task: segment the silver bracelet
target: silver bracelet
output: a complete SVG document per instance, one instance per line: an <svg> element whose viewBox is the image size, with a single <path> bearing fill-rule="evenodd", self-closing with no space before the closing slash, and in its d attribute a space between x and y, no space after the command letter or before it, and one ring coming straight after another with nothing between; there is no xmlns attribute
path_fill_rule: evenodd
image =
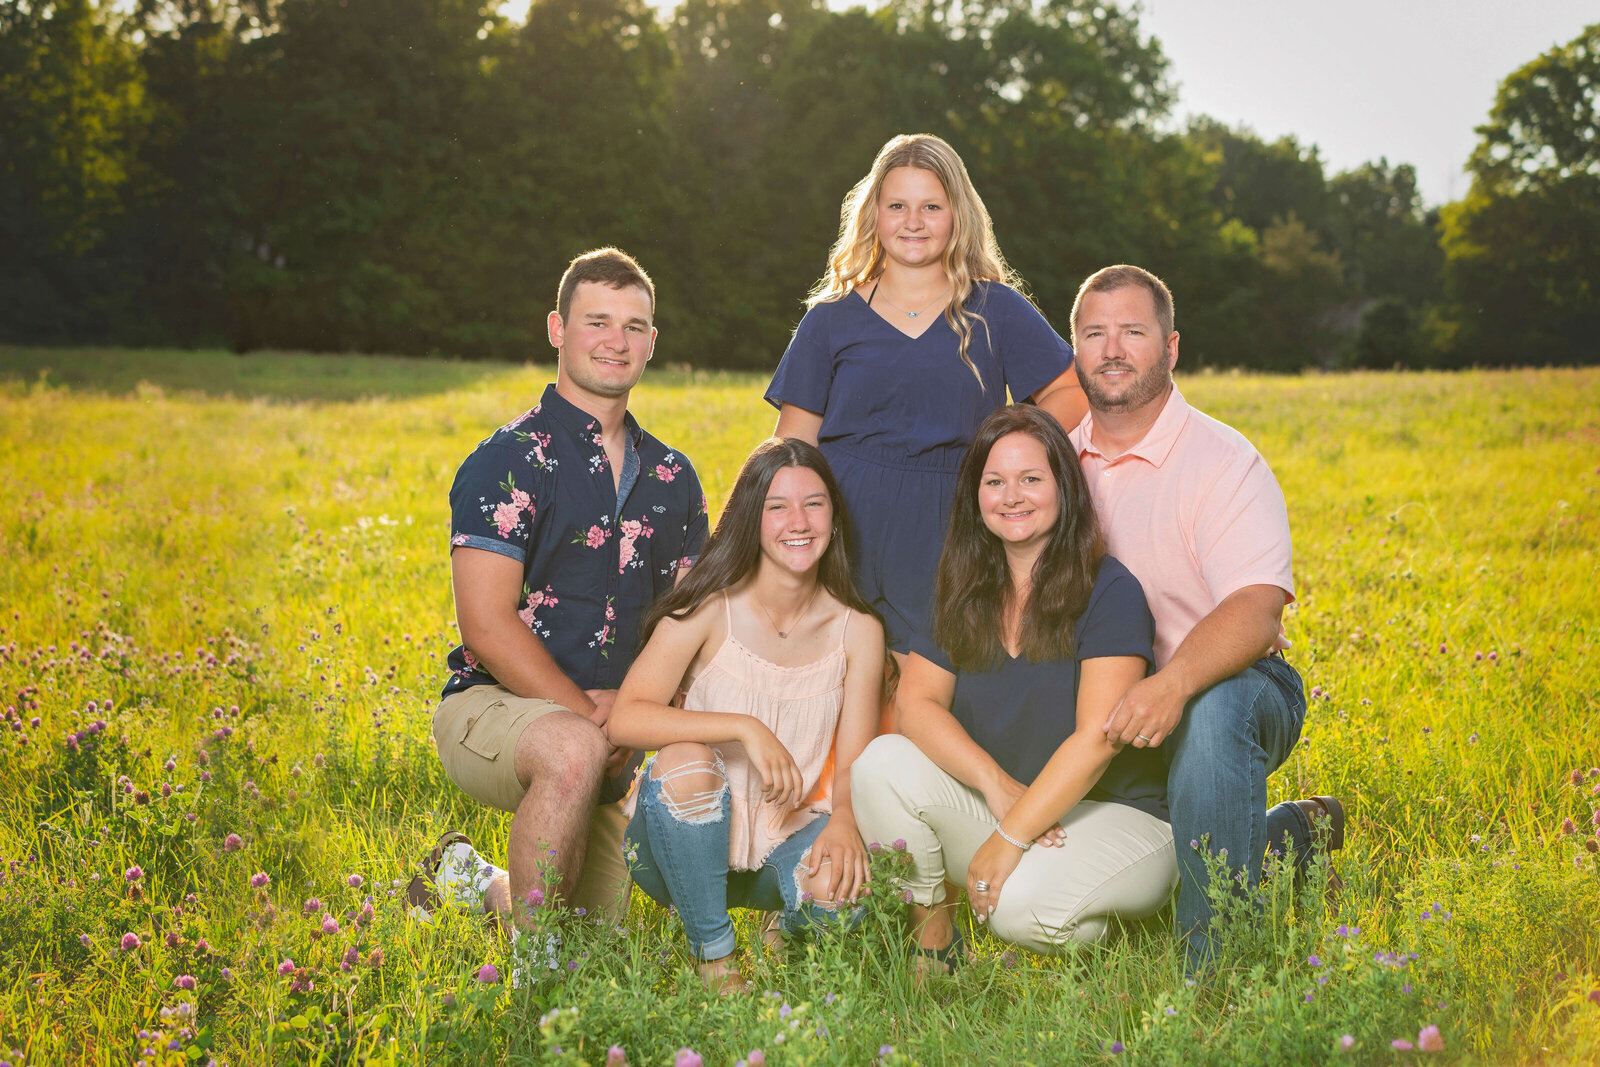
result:
<svg viewBox="0 0 1600 1067"><path fill-rule="evenodd" d="M1023 852L1028 851L1032 846L1033 842L1026 842L1020 841L1009 834L997 823L994 831L1005 841Z"/></svg>

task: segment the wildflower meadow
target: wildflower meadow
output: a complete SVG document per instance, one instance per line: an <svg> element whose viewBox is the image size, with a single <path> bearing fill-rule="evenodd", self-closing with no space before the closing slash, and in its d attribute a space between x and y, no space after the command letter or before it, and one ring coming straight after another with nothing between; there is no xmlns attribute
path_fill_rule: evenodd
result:
<svg viewBox="0 0 1600 1067"><path fill-rule="evenodd" d="M635 1064L1594 1064L1600 1045L1600 370L1180 378L1187 399L1251 436L1277 473L1290 505L1299 593L1286 625L1312 698L1300 749L1270 782L1272 799L1331 792L1352 811L1347 848L1303 885L1271 876L1255 900L1224 902L1225 945L1215 974L1188 982L1165 913L1061 959L1038 957L970 932L971 959L954 977L912 982L893 842L878 848L867 918L858 929L764 950L753 917L740 920L742 965L754 995L714 999L695 977L676 918L637 894L623 923L545 906L538 922L562 937L541 971L513 985L507 941L478 916L446 911L424 925L406 912L403 887L440 832L456 827L501 856L509 819L465 799L441 773L428 729L453 634L445 497L456 466L479 438L535 402L551 368L375 358L0 349L0 1064ZM654 366L634 398L640 421L693 459L717 511L745 453L773 427L759 377Z"/></svg>

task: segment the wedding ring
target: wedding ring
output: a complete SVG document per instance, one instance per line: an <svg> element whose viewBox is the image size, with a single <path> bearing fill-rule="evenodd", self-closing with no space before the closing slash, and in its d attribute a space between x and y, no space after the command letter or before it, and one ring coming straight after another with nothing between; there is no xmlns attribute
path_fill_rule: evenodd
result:
<svg viewBox="0 0 1600 1067"><path fill-rule="evenodd" d="M985 881L979 880L974 883L974 888L980 892L987 892L991 886Z"/></svg>
<svg viewBox="0 0 1600 1067"><path fill-rule="evenodd" d="M1150 743L1152 739L1146 736L1141 733L1137 735L1137 739L1145 742Z"/></svg>

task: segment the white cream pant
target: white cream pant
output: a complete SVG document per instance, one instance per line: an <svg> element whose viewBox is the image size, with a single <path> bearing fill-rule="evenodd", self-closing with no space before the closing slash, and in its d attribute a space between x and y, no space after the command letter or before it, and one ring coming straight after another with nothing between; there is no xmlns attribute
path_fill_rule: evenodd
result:
<svg viewBox="0 0 1600 1067"><path fill-rule="evenodd" d="M1062 846L1029 848L1003 887L988 926L997 937L1040 953L1060 953L1076 942L1094 942L1105 934L1111 917L1143 918L1165 905L1177 884L1177 867L1170 824L1127 805L1084 800L1075 805L1060 822L1067 835ZM904 735L883 735L873 741L850 768L851 804L864 841L886 844L903 838L915 864L906 884L916 903L927 906L944 902L946 880L964 884L972 857L998 824L980 793L941 770Z"/></svg>

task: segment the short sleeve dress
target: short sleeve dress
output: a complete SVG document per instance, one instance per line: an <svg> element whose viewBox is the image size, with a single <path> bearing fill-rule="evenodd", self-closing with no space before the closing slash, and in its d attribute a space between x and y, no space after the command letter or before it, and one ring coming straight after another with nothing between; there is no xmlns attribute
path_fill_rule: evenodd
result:
<svg viewBox="0 0 1600 1067"><path fill-rule="evenodd" d="M982 377L982 385L960 358L958 336L942 315L919 337L911 339L883 319L858 292L813 306L804 316L764 396L774 407L787 403L824 416L818 441L837 478L856 534L850 547L860 591L884 616L890 648L905 653L913 636L927 632L935 577L961 460L981 421L1012 398L1025 399L1072 366L1072 350L1024 296L1001 283L978 283L966 307L985 321L975 322L967 354Z"/></svg>

